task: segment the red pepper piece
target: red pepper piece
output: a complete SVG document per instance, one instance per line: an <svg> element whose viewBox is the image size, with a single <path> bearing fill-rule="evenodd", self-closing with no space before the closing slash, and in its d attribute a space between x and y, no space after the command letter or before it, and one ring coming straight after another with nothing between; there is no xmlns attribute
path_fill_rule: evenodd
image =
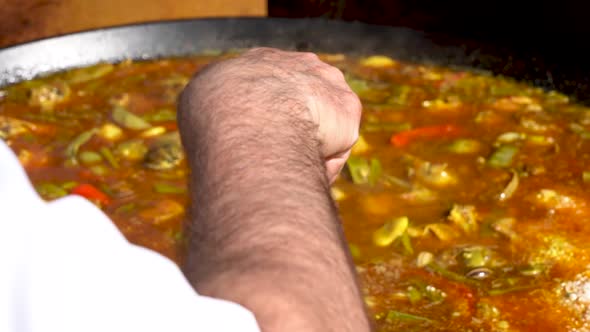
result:
<svg viewBox="0 0 590 332"><path fill-rule="evenodd" d="M71 190L71 194L79 195L88 199L89 200L97 202L101 205L106 205L110 203L109 197L104 193L92 185L84 183L78 185Z"/></svg>
<svg viewBox="0 0 590 332"><path fill-rule="evenodd" d="M414 141L418 139L428 139L442 137L450 137L458 135L460 131L460 128L454 125L450 124L445 125L427 126L400 132L393 135L390 140L391 144L397 147L402 147L406 146Z"/></svg>

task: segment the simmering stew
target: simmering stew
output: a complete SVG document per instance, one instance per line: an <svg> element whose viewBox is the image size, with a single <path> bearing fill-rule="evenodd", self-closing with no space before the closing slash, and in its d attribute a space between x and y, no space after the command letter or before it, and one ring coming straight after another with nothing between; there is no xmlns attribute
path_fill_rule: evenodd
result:
<svg viewBox="0 0 590 332"><path fill-rule="evenodd" d="M590 331L590 109L575 103L556 91L546 91L509 79L481 73L401 62L382 56L356 58L339 55L321 55L324 60L342 69L353 90L360 96L364 107L361 136L345 169L332 188L361 281L366 303L380 331ZM0 91L0 137L13 148L41 196L49 200L73 193L89 198L109 216L129 240L179 261L183 246L182 224L188 202L186 180L187 166L176 130L175 98L194 72L208 63L232 54L115 64L99 64L9 86Z"/></svg>

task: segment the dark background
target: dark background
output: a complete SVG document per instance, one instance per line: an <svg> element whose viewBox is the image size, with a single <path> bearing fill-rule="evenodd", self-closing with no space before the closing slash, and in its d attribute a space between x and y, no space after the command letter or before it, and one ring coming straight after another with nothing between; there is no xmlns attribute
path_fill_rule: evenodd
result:
<svg viewBox="0 0 590 332"><path fill-rule="evenodd" d="M459 37L484 41L526 51L538 51L548 56L586 61L590 60L588 49L590 42L590 1L574 1L570 0L552 1L530 1L508 0L486 1L446 0L308 0L291 1L287 0L269 0L269 17L321 17L352 21L360 21L381 25L404 26L428 32L444 33Z"/></svg>

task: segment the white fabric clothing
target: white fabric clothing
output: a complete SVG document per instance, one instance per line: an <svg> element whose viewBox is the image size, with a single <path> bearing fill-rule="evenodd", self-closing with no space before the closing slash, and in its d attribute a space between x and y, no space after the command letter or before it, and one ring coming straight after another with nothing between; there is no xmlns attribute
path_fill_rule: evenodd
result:
<svg viewBox="0 0 590 332"><path fill-rule="evenodd" d="M252 313L235 303L198 295L192 288L179 269L172 261L153 251L130 244L101 210L82 197L69 196L47 203L37 195L16 157L5 143L0 139L0 332L11 332L152 331L165 332L196 331L231 331L258 332L259 328Z"/></svg>

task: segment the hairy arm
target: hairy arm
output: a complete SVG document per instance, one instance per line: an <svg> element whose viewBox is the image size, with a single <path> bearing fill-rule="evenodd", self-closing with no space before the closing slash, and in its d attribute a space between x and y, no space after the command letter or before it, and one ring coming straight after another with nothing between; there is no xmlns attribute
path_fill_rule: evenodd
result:
<svg viewBox="0 0 590 332"><path fill-rule="evenodd" d="M185 272L199 293L238 302L253 311L263 331L369 331L369 326L335 206L329 195L329 178L333 176L326 173L325 143L321 140L315 115L310 113L308 100L297 97L289 78L282 78L283 72L259 59L244 63L210 68L196 77L183 94L180 104L179 124L192 171L190 182L193 206L190 227L190 243ZM235 74L236 67L245 73Z"/></svg>

